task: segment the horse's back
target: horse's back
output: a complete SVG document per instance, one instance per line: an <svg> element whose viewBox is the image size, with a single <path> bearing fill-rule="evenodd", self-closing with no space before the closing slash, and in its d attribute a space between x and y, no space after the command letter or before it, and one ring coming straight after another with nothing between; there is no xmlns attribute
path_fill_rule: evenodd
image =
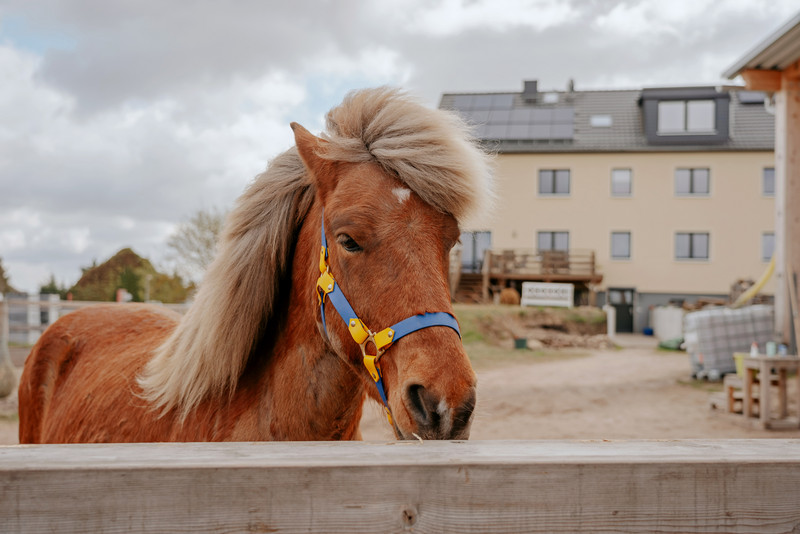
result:
<svg viewBox="0 0 800 534"><path fill-rule="evenodd" d="M131 304L124 305L108 304L87 307L63 316L44 332L26 360L19 387L20 443L134 441L146 438L136 434L144 431L142 417L155 417L139 397L136 377L155 349L174 328L181 315L156 306Z"/></svg>

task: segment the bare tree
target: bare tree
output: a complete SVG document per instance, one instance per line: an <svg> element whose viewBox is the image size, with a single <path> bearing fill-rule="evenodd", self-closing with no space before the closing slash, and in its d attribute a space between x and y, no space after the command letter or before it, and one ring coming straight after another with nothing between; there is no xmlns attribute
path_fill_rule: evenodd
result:
<svg viewBox="0 0 800 534"><path fill-rule="evenodd" d="M185 277L191 280L197 281L201 278L207 267L214 258L217 240L222 228L226 213L215 208L208 210L199 210L186 222L180 224L176 230L169 238L167 244L174 254L178 264L178 268Z"/></svg>

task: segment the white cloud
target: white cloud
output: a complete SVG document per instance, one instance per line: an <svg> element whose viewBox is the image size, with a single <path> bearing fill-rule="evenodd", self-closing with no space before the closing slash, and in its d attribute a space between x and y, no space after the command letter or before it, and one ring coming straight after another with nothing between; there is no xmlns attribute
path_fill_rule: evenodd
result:
<svg viewBox="0 0 800 534"><path fill-rule="evenodd" d="M568 21L574 14L573 8L566 2L555 0L482 0L466 2L462 0L444 0L431 7L431 2L421 1L405 7L410 9L402 10L391 4L386 5L386 10L392 9L394 17L405 19L404 28L411 33L422 33L439 37L444 37L471 30L485 30L500 32L512 27L525 27L537 30L553 27ZM409 14L403 16L404 11Z"/></svg>
<svg viewBox="0 0 800 534"><path fill-rule="evenodd" d="M96 0L6 0L0 12L0 254L15 286L33 290L53 272L58 280L72 285L80 275L80 268L128 246L157 263L165 261L167 237L177 224L199 208L228 207L270 159L293 144L289 122L298 121L312 131L322 130L324 115L349 89L386 84L404 86L434 106L444 91L520 90L523 79L539 79L542 88L561 88L574 76L578 87L633 87L671 83L715 83L725 67L797 11L796 0L780 0L755 8L747 0L610 1L517 0L427 1L422 0L318 2L199 3L188 11L183 5L147 0L131 3ZM8 34L7 17L28 21Z"/></svg>

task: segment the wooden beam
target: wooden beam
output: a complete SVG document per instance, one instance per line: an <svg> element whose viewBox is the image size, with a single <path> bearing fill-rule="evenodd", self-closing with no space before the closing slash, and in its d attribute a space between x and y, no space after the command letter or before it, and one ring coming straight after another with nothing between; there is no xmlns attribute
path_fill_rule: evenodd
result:
<svg viewBox="0 0 800 534"><path fill-rule="evenodd" d="M746 84L746 89L751 90L774 92L780 91L781 87L781 82L782 76L781 71L773 70L747 69L740 73Z"/></svg>
<svg viewBox="0 0 800 534"><path fill-rule="evenodd" d="M800 448L795 440L667 441L592 441L389 442L70 445L0 447L0 524L3 532L305 532L618 532L789 532L800 524Z"/></svg>

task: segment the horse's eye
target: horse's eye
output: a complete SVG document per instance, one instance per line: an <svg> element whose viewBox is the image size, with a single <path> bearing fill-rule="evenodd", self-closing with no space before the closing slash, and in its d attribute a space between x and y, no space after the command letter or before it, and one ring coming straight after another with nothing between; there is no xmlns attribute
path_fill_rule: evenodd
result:
<svg viewBox="0 0 800 534"><path fill-rule="evenodd" d="M351 252L357 252L363 250L360 246L353 238L346 234L341 234L338 238L339 243L346 251Z"/></svg>

